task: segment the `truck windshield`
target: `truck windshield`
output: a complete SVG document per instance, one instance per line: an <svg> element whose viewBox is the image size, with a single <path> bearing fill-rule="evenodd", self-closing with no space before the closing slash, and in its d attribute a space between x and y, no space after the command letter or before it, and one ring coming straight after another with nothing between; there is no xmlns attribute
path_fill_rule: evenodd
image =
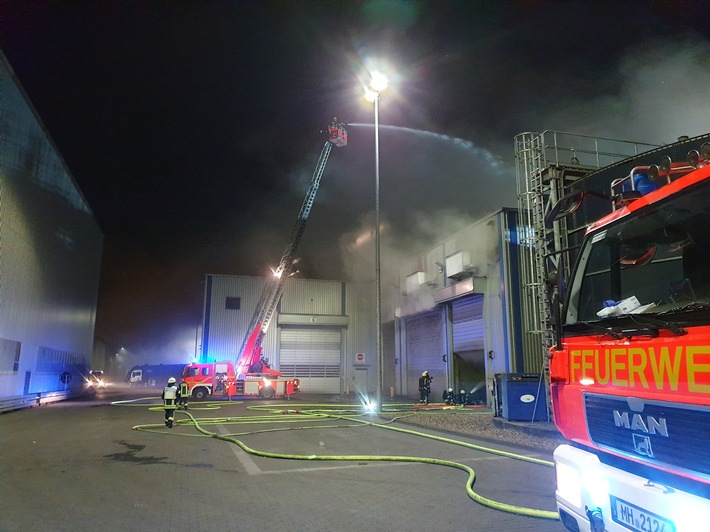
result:
<svg viewBox="0 0 710 532"><path fill-rule="evenodd" d="M579 254L577 269L571 280L565 316L565 324L597 321L629 314L663 313L664 318L672 318L674 310L687 309L691 303L710 303L710 186L702 183L658 203L630 214L613 223L587 235Z"/></svg>

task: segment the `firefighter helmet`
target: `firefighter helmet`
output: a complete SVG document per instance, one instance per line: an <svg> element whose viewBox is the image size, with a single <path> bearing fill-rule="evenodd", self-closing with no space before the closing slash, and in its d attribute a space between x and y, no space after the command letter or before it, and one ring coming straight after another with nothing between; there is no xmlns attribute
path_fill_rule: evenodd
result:
<svg viewBox="0 0 710 532"><path fill-rule="evenodd" d="M174 384L176 381L177 380L173 377L170 377L168 380L168 384Z"/></svg>
<svg viewBox="0 0 710 532"><path fill-rule="evenodd" d="M428 371L424 371L422 374L422 376L426 376L428 375Z"/></svg>

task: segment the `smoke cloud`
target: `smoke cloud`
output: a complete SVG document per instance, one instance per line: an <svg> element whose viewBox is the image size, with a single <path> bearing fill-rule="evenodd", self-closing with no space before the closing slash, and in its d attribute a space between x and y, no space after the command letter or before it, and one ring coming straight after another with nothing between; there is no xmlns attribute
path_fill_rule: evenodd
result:
<svg viewBox="0 0 710 532"><path fill-rule="evenodd" d="M684 135L693 136L707 133L710 127L710 109L707 104L707 88L710 84L710 42L697 36L692 36L681 40L649 40L631 48L624 56L620 57L610 77L618 79L619 90L614 94L603 93L584 101L566 102L559 107L553 108L544 120L545 128L609 138L656 144L667 144L676 141L678 137Z"/></svg>

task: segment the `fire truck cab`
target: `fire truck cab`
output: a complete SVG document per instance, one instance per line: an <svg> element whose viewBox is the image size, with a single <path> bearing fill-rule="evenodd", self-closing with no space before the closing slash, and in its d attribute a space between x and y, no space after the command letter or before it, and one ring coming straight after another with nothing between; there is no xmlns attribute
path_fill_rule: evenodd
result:
<svg viewBox="0 0 710 532"><path fill-rule="evenodd" d="M557 476L557 505L563 525L571 531L691 532L710 528L710 456L708 438L710 423L710 144L688 154L688 163L670 163L634 168L629 175L612 183L611 197L617 200L613 212L590 225L578 252L576 266L563 288L567 296L557 321L556 345L550 351L550 393L555 423L569 443L558 447L554 454ZM560 213L570 210L562 204ZM572 197L560 201L576 202Z"/></svg>

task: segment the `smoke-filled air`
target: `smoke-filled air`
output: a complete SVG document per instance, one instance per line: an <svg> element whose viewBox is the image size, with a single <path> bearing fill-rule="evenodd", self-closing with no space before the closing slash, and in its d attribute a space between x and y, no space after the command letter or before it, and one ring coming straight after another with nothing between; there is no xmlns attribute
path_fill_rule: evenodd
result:
<svg viewBox="0 0 710 532"><path fill-rule="evenodd" d="M334 115L347 126L349 145L332 149L298 252L299 277L374 283L375 177L374 105L364 100L363 84L379 65L390 70L390 85L379 95L379 120L381 251L384 295L395 289L397 264L426 252L443 238L504 207L517 207L514 138L521 133L551 130L659 145L710 131L710 38L707 2L591 2L583 0L560 2L367 1L174 3L76 2L36 8L25 2L6 2L0 26L1 47L87 200L105 236L95 334L111 345L122 345L145 360L180 361L193 356L202 317L205 274L267 276L279 264L327 135L324 130Z"/></svg>

